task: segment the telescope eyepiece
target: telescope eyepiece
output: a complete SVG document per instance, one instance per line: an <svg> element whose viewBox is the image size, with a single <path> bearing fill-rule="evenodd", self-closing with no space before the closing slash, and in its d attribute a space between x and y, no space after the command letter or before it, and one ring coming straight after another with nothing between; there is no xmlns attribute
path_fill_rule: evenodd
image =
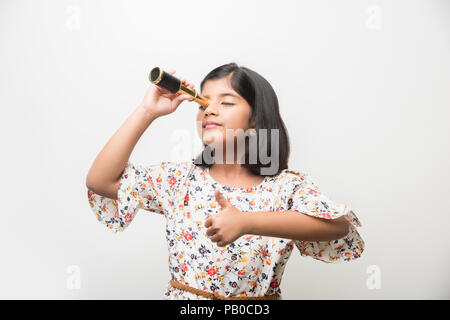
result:
<svg viewBox="0 0 450 320"><path fill-rule="evenodd" d="M158 67L156 67L152 69L150 73L150 80L153 84L154 83L157 81L161 74L161 69Z"/></svg>
<svg viewBox="0 0 450 320"><path fill-rule="evenodd" d="M180 90L181 86L181 80L168 73L164 71L159 67L154 67L151 71L149 75L149 79L152 83L161 87L169 91L174 94L178 92Z"/></svg>
<svg viewBox="0 0 450 320"><path fill-rule="evenodd" d="M159 67L154 67L150 72L148 76L150 82L160 87L165 89L174 94L181 93L190 95L193 98L188 101L195 101L204 107L206 107L210 104L209 99L205 98L194 89L183 85L182 84L181 80L177 78L171 74L163 70Z"/></svg>

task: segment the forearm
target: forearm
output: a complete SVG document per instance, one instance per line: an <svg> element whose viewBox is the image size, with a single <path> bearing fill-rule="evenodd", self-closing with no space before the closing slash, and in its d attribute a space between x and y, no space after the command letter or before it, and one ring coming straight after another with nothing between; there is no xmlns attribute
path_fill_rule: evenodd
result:
<svg viewBox="0 0 450 320"><path fill-rule="evenodd" d="M348 233L348 222L342 217L335 219L316 218L293 210L278 212L269 211L255 212L243 212L243 221L245 234L250 234L290 239L294 240L309 241L327 241L342 238Z"/></svg>
<svg viewBox="0 0 450 320"><path fill-rule="evenodd" d="M155 118L147 113L139 105L109 140L97 156L88 173L86 180L86 184L88 188L97 186L110 184L118 180L125 167L134 148L142 135Z"/></svg>

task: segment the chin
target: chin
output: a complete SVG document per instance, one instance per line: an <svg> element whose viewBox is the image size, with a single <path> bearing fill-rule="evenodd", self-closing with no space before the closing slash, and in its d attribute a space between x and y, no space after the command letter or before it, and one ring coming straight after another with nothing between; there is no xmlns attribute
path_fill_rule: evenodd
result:
<svg viewBox="0 0 450 320"><path fill-rule="evenodd" d="M216 145L221 144L223 140L223 138L221 134L211 134L207 133L203 135L202 142L207 145L209 145L212 147Z"/></svg>

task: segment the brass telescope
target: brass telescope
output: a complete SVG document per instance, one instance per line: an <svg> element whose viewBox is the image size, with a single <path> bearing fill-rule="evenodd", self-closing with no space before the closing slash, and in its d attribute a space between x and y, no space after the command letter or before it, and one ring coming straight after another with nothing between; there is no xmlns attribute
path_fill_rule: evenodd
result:
<svg viewBox="0 0 450 320"><path fill-rule="evenodd" d="M194 89L186 87L182 84L181 80L175 77L169 73L164 71L159 67L154 67L149 74L149 78L150 82L169 91L174 94L188 94L193 98L188 101L195 101L201 105L206 108L210 103L209 99L201 95Z"/></svg>

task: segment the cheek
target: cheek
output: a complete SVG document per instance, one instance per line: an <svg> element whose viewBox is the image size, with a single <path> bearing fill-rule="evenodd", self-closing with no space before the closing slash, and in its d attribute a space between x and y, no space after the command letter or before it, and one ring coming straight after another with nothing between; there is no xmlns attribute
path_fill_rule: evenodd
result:
<svg viewBox="0 0 450 320"><path fill-rule="evenodd" d="M243 106L237 106L234 108L229 110L229 112L225 115L226 119L226 127L230 129L241 129L245 131L248 127L248 123L250 115L249 110Z"/></svg>
<svg viewBox="0 0 450 320"><path fill-rule="evenodd" d="M196 122L196 126L197 130L199 128L201 128L202 124L202 119L201 119L198 117L197 116Z"/></svg>
<svg viewBox="0 0 450 320"><path fill-rule="evenodd" d="M226 123L226 129L231 130L236 130L234 131L242 130L244 131L248 129L248 122L245 118L241 118L236 115L236 116L229 119Z"/></svg>
<svg viewBox="0 0 450 320"><path fill-rule="evenodd" d="M196 124L195 122L196 129L198 134L200 134L203 128L202 127L203 119L203 115L202 115L199 113L198 112L196 119Z"/></svg>

